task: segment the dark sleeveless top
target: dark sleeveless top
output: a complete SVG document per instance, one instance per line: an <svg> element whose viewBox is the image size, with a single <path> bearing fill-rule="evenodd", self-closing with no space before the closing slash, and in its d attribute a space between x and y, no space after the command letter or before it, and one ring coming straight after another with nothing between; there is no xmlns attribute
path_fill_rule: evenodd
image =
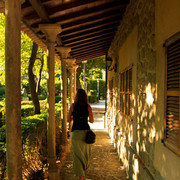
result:
<svg viewBox="0 0 180 180"><path fill-rule="evenodd" d="M88 109L88 104L84 105L76 104L74 104L74 109L72 113L73 117L73 122L72 131L77 130L89 130L90 128L88 122L88 118L89 114Z"/></svg>

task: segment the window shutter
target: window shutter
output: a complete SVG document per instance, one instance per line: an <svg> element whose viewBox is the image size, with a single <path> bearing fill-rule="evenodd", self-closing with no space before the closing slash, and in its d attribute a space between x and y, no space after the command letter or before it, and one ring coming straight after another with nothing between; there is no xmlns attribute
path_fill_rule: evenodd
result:
<svg viewBox="0 0 180 180"><path fill-rule="evenodd" d="M180 155L180 33L177 34L177 35L173 37L166 41L167 63L167 70L166 75L167 73L166 80L166 109L165 130L165 142L166 146L179 155Z"/></svg>
<svg viewBox="0 0 180 180"><path fill-rule="evenodd" d="M126 116L131 116L132 114L132 98L131 100L132 96L132 67L130 68L128 68L122 72L121 71L120 78L120 112Z"/></svg>

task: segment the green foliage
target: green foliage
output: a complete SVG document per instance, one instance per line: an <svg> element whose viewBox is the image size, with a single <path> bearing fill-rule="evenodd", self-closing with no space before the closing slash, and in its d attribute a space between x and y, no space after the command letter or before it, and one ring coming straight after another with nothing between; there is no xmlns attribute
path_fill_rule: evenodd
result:
<svg viewBox="0 0 180 180"><path fill-rule="evenodd" d="M5 86L0 86L0 100L4 99L5 97Z"/></svg>
<svg viewBox="0 0 180 180"><path fill-rule="evenodd" d="M0 101L0 127L4 125L5 123L5 101Z"/></svg>
<svg viewBox="0 0 180 180"><path fill-rule="evenodd" d="M40 94L44 96L47 96L47 80L46 79L42 79L40 85L41 85L40 88Z"/></svg>
<svg viewBox="0 0 180 180"><path fill-rule="evenodd" d="M1 85L5 84L5 17L1 12L0 15L0 84L3 84Z"/></svg>
<svg viewBox="0 0 180 180"><path fill-rule="evenodd" d="M39 96L38 94L38 99L41 100L45 100L46 98L46 96L40 94Z"/></svg>
<svg viewBox="0 0 180 180"><path fill-rule="evenodd" d="M90 80L100 78L98 79L102 79L102 70L105 70L106 65L105 61L105 57L103 56L90 60L88 60L85 66L85 70L86 74L85 73L86 77L86 80ZM80 79L82 82L83 78L83 64L81 63L78 69L78 71L82 72L80 74Z"/></svg>
<svg viewBox="0 0 180 180"><path fill-rule="evenodd" d="M0 86L0 96L4 95L5 93L5 86Z"/></svg>
<svg viewBox="0 0 180 180"><path fill-rule="evenodd" d="M22 105L21 108L21 115L22 117L26 117L34 114L34 106L32 105Z"/></svg>
<svg viewBox="0 0 180 180"><path fill-rule="evenodd" d="M59 96L55 96L55 103L59 103L57 102L61 101L61 97Z"/></svg>
<svg viewBox="0 0 180 180"><path fill-rule="evenodd" d="M96 103L97 101L97 95L90 95L92 96L88 96L89 103Z"/></svg>
<svg viewBox="0 0 180 180"><path fill-rule="evenodd" d="M100 99L104 99L102 100L106 99L106 81L102 80L100 80L99 83L99 93Z"/></svg>
<svg viewBox="0 0 180 180"><path fill-rule="evenodd" d="M61 92L61 84L60 80L57 80L56 78L55 85L55 96L60 96Z"/></svg>
<svg viewBox="0 0 180 180"><path fill-rule="evenodd" d="M47 110L40 114L26 117L22 117L22 121L21 125L22 129L22 134L23 150L22 154L23 158L23 172L28 171L31 172L35 169L40 166L43 166L43 162L47 161L47 122L46 124L47 118ZM6 166L6 145L5 147L6 141L6 129L5 125L0 128L0 179L4 179L5 178ZM56 137L60 137L60 132L62 132L62 124L60 112L61 112L61 102L55 104L56 126ZM22 101L22 106L30 106L31 102L24 101L23 103ZM44 99L44 101L40 101L41 106L46 106L47 108L47 103ZM57 146L57 148L59 147L60 143L59 139L56 140ZM29 177L24 175L26 174L24 173L23 173L24 179L28 179ZM0 103L1 108L4 104L5 103L0 102ZM59 153L59 150L57 149L56 152Z"/></svg>
<svg viewBox="0 0 180 180"><path fill-rule="evenodd" d="M88 95L96 95L97 97L97 80L89 80L87 83L87 89ZM106 97L106 82L103 80L99 80L99 93L100 99L105 99Z"/></svg>

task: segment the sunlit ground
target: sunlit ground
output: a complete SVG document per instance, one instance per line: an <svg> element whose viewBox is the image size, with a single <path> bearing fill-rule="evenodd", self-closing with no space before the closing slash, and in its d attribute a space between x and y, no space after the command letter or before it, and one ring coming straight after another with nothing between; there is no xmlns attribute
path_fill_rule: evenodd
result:
<svg viewBox="0 0 180 180"><path fill-rule="evenodd" d="M99 103L95 104L91 104L91 105L93 112L94 117L94 121L93 125L92 123L89 123L91 128L92 129L96 129L101 130L99 129L104 129L104 117L105 105L105 101L99 101Z"/></svg>

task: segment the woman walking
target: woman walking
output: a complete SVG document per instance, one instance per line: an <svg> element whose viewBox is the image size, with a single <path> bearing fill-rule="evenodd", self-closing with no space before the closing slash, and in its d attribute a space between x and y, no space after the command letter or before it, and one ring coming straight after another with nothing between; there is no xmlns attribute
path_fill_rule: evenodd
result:
<svg viewBox="0 0 180 180"><path fill-rule="evenodd" d="M78 89L75 99L75 102L71 105L68 116L68 122L71 122L73 119L73 124L71 134L71 146L73 161L73 165L74 173L78 176L80 180L83 180L83 177L85 177L85 171L88 167L88 164L91 153L91 148L89 143L88 145L85 141L86 132L90 129L88 122L88 116L90 122L93 123L94 121L92 110L89 104L88 103L87 95L84 89Z"/></svg>

